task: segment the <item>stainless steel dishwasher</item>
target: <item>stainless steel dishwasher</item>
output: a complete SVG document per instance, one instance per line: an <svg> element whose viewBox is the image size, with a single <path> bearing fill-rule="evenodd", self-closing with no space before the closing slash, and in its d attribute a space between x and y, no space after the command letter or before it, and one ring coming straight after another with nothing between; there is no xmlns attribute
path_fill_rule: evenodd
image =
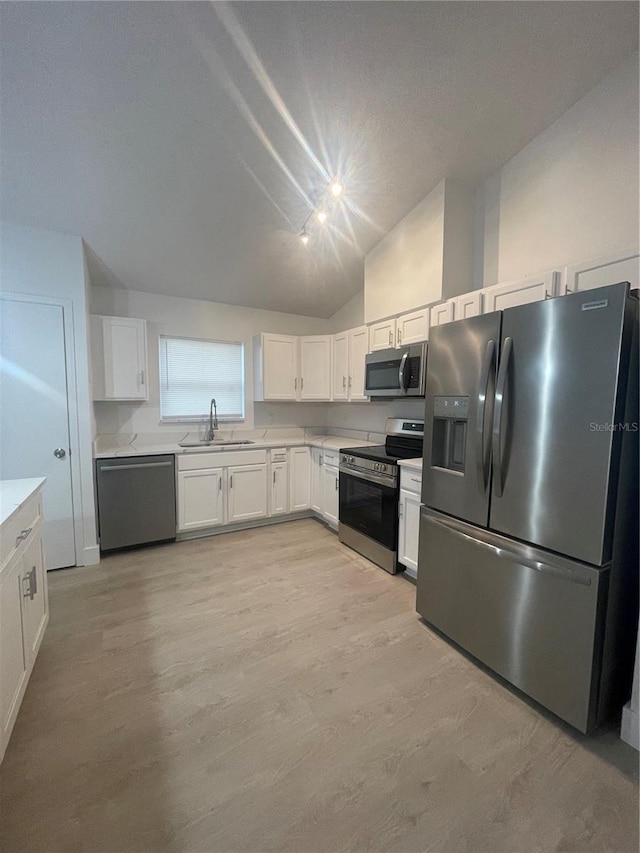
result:
<svg viewBox="0 0 640 853"><path fill-rule="evenodd" d="M137 545L176 539L176 507L175 460L173 455L121 457L96 461L96 472L100 549L104 551Z"/></svg>

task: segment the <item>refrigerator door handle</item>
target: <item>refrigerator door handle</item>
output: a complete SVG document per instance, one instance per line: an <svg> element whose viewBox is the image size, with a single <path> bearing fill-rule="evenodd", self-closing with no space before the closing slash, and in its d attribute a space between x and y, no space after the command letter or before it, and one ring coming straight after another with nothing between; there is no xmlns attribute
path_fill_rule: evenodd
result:
<svg viewBox="0 0 640 853"><path fill-rule="evenodd" d="M408 351L406 351L401 358L399 369L399 387L401 391L406 391L406 388L404 376L404 372L406 364L408 357Z"/></svg>
<svg viewBox="0 0 640 853"><path fill-rule="evenodd" d="M506 547L502 542L498 545L477 536L473 536L461 529L453 519L450 523L447 519L438 518L427 514L423 508L421 515L428 523L453 530L457 534L471 540L477 545L487 549L500 558L514 561L518 564L532 569L543 574L547 574L572 583L589 587L592 583L589 573L596 570L582 570L579 566L574 570L538 560L526 554L526 546L520 546L516 543L510 543L511 547ZM488 533L487 540L492 535Z"/></svg>
<svg viewBox="0 0 640 853"><path fill-rule="evenodd" d="M496 386L493 425L493 448L494 484L496 497L502 497L504 484L504 460L502 450L502 436L504 423L504 399L513 346L512 338L506 337L503 343L503 351L500 361Z"/></svg>
<svg viewBox="0 0 640 853"><path fill-rule="evenodd" d="M491 439L489 431L485 429L485 418L490 376L495 364L495 341L490 339L487 344L482 367L481 376L479 382L477 400L476 441L476 455L478 483L481 494L485 493L487 487L490 469Z"/></svg>

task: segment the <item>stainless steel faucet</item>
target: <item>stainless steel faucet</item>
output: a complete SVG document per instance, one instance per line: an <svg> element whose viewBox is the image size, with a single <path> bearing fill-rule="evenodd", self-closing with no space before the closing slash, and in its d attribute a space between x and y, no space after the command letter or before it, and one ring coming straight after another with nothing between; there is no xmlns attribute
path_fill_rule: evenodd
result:
<svg viewBox="0 0 640 853"><path fill-rule="evenodd" d="M215 397L211 399L209 418L209 424L207 432L205 436L205 441L213 441L215 432L218 428L217 409Z"/></svg>

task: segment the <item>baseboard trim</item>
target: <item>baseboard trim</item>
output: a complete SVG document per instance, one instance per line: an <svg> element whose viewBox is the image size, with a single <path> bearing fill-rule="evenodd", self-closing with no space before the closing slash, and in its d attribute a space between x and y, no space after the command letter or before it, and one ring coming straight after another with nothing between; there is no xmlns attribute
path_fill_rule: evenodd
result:
<svg viewBox="0 0 640 853"><path fill-rule="evenodd" d="M313 517L314 513L308 510L304 510L296 513L290 513L281 515L249 520L249 521L219 526L212 528L205 528L198 530L177 532L176 541L182 541L199 538L203 538L238 531L245 530Z"/></svg>
<svg viewBox="0 0 640 853"><path fill-rule="evenodd" d="M629 702L624 707L622 712L621 731L620 736L622 740L640 752L640 716L637 710L632 709Z"/></svg>
<svg viewBox="0 0 640 853"><path fill-rule="evenodd" d="M80 559L76 564L80 566L90 566L99 564L100 560L100 550L98 544L93 546L85 547L81 553Z"/></svg>

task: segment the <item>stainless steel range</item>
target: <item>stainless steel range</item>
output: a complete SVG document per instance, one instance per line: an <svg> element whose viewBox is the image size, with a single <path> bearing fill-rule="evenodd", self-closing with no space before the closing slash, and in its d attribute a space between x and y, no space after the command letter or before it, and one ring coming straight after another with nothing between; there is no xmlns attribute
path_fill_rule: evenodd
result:
<svg viewBox="0 0 640 853"><path fill-rule="evenodd" d="M357 551L390 573L397 572L398 511L399 493L399 472L398 459L422 456L424 428L424 421L404 419L388 419L386 426L385 445L348 448L340 450L339 483L339 524L338 531L340 541Z"/></svg>

